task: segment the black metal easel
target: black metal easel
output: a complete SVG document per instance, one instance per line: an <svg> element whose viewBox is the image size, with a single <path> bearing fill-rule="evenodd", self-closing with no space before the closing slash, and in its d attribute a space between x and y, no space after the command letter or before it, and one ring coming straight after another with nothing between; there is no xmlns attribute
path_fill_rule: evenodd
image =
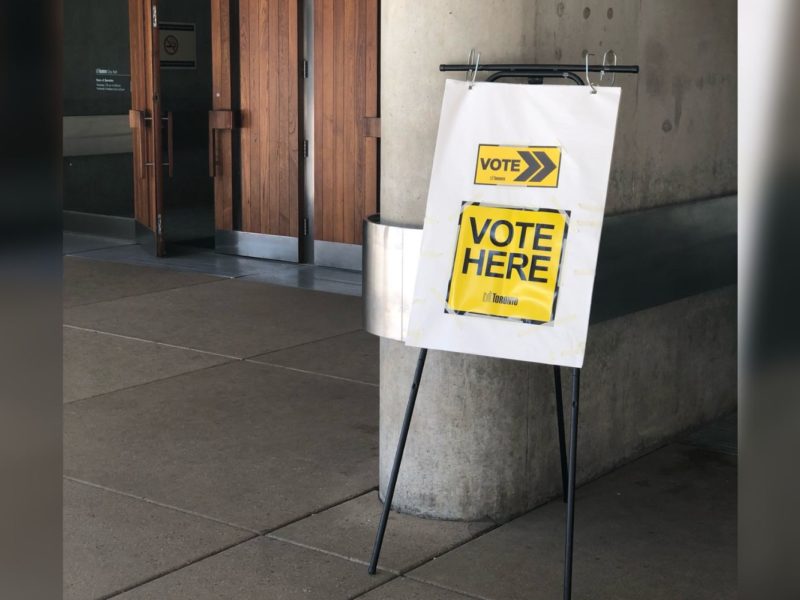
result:
<svg viewBox="0 0 800 600"><path fill-rule="evenodd" d="M569 454L566 447L561 368L554 365L555 400L562 483L562 499L567 504L566 517L563 598L571 600L573 554L578 422L579 410L580 368L572 368L571 425ZM486 64L440 65L440 72L472 72L474 77L478 71L489 71L493 73L486 80L492 82L505 78L526 78L530 84L541 84L545 78L567 78L579 85L589 85L594 87L588 77L589 72L598 72L614 74L619 73L636 74L640 71L638 65L621 66L604 64L600 65L589 65L587 56L585 65L521 64ZM423 347L420 351L385 496L383 509L368 569L369 574L375 575L409 430L428 350ZM585 71L586 82L575 72Z"/></svg>

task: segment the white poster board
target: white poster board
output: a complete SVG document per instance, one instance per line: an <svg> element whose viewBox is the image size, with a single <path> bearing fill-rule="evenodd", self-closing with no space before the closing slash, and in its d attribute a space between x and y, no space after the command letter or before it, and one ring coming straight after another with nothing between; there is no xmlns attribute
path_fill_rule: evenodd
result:
<svg viewBox="0 0 800 600"><path fill-rule="evenodd" d="M446 84L430 183L419 266L406 341L411 346L574 367L582 367L621 89L604 87L591 94L589 86L531 85L477 82L471 89L466 81L448 80Z"/></svg>

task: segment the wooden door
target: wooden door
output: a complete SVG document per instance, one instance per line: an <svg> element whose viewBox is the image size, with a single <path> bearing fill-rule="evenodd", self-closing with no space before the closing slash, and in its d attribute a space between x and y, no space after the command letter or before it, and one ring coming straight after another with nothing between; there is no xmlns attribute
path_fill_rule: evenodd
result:
<svg viewBox="0 0 800 600"><path fill-rule="evenodd" d="M268 238L248 238L256 245L265 240L263 256L296 261L300 259L300 214L302 198L302 153L301 91L302 87L301 20L301 0L239 0L239 63L238 94L240 107L239 152L238 159L240 171L240 231L247 234L257 234Z"/></svg>
<svg viewBox="0 0 800 600"><path fill-rule="evenodd" d="M131 108L129 115L133 136L134 184L134 213L136 222L137 240L151 252L162 257L165 252L162 222L163 204L161 136L162 138L162 120L160 102L160 69L158 19L158 0L129 0L129 18L131 73Z"/></svg>
<svg viewBox="0 0 800 600"><path fill-rule="evenodd" d="M316 241L362 244L362 219L378 211L378 142L379 134L378 46L379 0L316 0L314 14L314 118L315 132L314 177L314 228Z"/></svg>

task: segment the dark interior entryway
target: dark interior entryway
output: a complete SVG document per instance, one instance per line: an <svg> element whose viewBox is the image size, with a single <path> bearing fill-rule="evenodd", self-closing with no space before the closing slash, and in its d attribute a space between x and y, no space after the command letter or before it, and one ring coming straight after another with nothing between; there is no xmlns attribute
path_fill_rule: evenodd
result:
<svg viewBox="0 0 800 600"><path fill-rule="evenodd" d="M213 238L213 185L205 169L208 144L207 118L211 105L211 24L210 7L207 3L188 0L129 0L131 64L131 100L130 123L133 130L134 202L138 241L158 255L165 255L168 244L181 242L210 243Z"/></svg>
<svg viewBox="0 0 800 600"><path fill-rule="evenodd" d="M379 0L211 0L202 3L185 0L129 0L131 49L131 125L134 135L134 200L138 239L157 255L165 255L168 244L189 242L214 245L219 252L273 259L360 268L361 222L378 209L379 119L378 66Z"/></svg>

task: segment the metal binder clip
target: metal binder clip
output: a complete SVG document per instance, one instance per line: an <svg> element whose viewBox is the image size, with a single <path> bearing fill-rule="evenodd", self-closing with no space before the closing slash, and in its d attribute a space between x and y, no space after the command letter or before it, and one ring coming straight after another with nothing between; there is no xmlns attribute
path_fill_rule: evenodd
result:
<svg viewBox="0 0 800 600"><path fill-rule="evenodd" d="M474 68L466 72L465 77L465 81L470 81L469 89L471 90L475 83L480 60L480 52L477 52L474 48L469 52L468 63L470 65L472 65L474 60ZM469 76L471 71L472 75L471 80Z"/></svg>
<svg viewBox="0 0 800 600"><path fill-rule="evenodd" d="M585 57L585 75L587 84L591 87L590 94L596 94L597 90L595 86L592 82L589 75L589 57L595 55L590 53L586 52Z"/></svg>
<svg viewBox="0 0 800 600"><path fill-rule="evenodd" d="M617 66L617 53L612 49L608 49L604 54L602 63L603 69L600 74L600 81L602 82L604 78L605 74L605 68L607 65L607 59L610 52L613 56L614 61L612 66ZM611 76L611 81L610 86L613 86L615 82L615 77L616 73L612 71Z"/></svg>

